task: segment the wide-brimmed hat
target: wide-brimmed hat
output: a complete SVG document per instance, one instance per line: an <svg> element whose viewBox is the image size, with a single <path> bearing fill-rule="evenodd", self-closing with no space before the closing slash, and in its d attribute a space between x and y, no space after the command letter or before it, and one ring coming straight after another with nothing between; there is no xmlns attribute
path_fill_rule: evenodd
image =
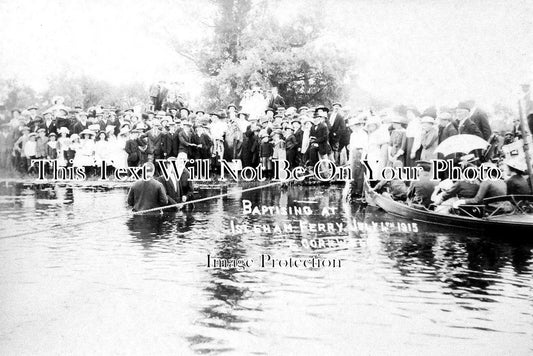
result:
<svg viewBox="0 0 533 356"><path fill-rule="evenodd" d="M59 133L62 133L69 134L70 130L66 127L60 127L59 129Z"/></svg>
<svg viewBox="0 0 533 356"><path fill-rule="evenodd" d="M321 106L317 106L314 111L315 113L319 110L326 111L324 112L328 112L330 111L329 108L325 107L327 106L319 105Z"/></svg>
<svg viewBox="0 0 533 356"><path fill-rule="evenodd" d="M283 131L281 129L277 128L278 129L274 129L271 133L271 137L272 137L277 134L281 136L283 135Z"/></svg>
<svg viewBox="0 0 533 356"><path fill-rule="evenodd" d="M448 112L441 112L440 114L439 112L438 119L443 120L452 120L452 115Z"/></svg>
<svg viewBox="0 0 533 356"><path fill-rule="evenodd" d="M420 122L422 123L426 123L433 124L435 123L435 119L432 117L428 116L424 116L424 118L423 116Z"/></svg>
<svg viewBox="0 0 533 356"><path fill-rule="evenodd" d="M89 129L86 129L80 132L80 136L83 135L90 135L94 136L95 134L95 132Z"/></svg>
<svg viewBox="0 0 533 356"><path fill-rule="evenodd" d="M504 161L505 164L514 169L524 174L527 172L527 165L523 158L515 157L508 159Z"/></svg>
<svg viewBox="0 0 533 356"><path fill-rule="evenodd" d="M365 123L364 116L360 115L358 115L354 117L350 117L348 120L347 126L349 127L357 125L361 125Z"/></svg>
<svg viewBox="0 0 533 356"><path fill-rule="evenodd" d="M375 116L369 116L371 117L367 119L365 127L367 128L372 125L374 125L377 127L379 127L381 124L381 120L379 117Z"/></svg>
<svg viewBox="0 0 533 356"><path fill-rule="evenodd" d="M290 121L291 124L295 122L300 123L298 124L302 124L302 120L298 117L296 117L291 120Z"/></svg>
<svg viewBox="0 0 533 356"><path fill-rule="evenodd" d="M462 102L461 102L457 105L457 109L461 109L470 111L471 109L471 107L468 102L464 101Z"/></svg>
<svg viewBox="0 0 533 356"><path fill-rule="evenodd" d="M402 117L404 116L397 115L393 115L390 120L391 123L406 124L407 122L406 118Z"/></svg>

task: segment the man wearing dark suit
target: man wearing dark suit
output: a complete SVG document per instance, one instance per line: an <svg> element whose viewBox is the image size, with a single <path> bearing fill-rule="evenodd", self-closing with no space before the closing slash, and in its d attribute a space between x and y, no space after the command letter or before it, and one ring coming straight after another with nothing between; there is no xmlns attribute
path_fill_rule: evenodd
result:
<svg viewBox="0 0 533 356"><path fill-rule="evenodd" d="M140 161L140 154L138 138L140 131L135 129L130 132L130 136L125 145L125 150L128 155L127 159L127 163L129 167L135 167L139 165Z"/></svg>
<svg viewBox="0 0 533 356"><path fill-rule="evenodd" d="M344 117L341 113L340 110L342 106L340 103L334 103L332 107L333 109L331 114L327 123L329 130L329 142L334 156L334 160L338 163L340 148L340 140L346 130L346 126Z"/></svg>
<svg viewBox="0 0 533 356"><path fill-rule="evenodd" d="M328 127L326 123L328 109L324 107L318 107L315 111L315 125L311 128L310 135L311 140L310 151L318 151L318 160L327 159L331 151L328 140L329 136L329 132Z"/></svg>
<svg viewBox="0 0 533 356"><path fill-rule="evenodd" d="M456 110L456 114L458 122L458 134L468 134L475 135L479 137L484 138L482 133L474 122L469 118L470 112L470 108L468 104L463 102L459 104Z"/></svg>
<svg viewBox="0 0 533 356"><path fill-rule="evenodd" d="M159 159L162 159L162 141L161 124L158 120L154 120L152 129L147 133L147 153L149 157L148 159L154 162Z"/></svg>
<svg viewBox="0 0 533 356"><path fill-rule="evenodd" d="M80 135L79 134L86 129L87 129L89 124L87 120L87 113L83 112L79 112L77 115L77 122L72 126L71 133Z"/></svg>
<svg viewBox="0 0 533 356"><path fill-rule="evenodd" d="M453 186L441 196L441 200L436 202L436 205L443 201L445 201L453 197L464 198L471 198L475 197L479 189L479 184L473 183L466 181L458 181L453 184Z"/></svg>
<svg viewBox="0 0 533 356"><path fill-rule="evenodd" d="M127 200L128 204L133 207L133 211L141 211L161 207L167 205L168 200L165 189L161 183L153 178L155 167L152 163L146 163L147 167L146 171L148 180L139 180L133 184L129 191Z"/></svg>
<svg viewBox="0 0 533 356"><path fill-rule="evenodd" d="M173 205L178 203L182 203L188 201L193 191L193 185L190 179L189 171L185 167L185 161L182 159L169 158L169 162L177 159L176 166L178 170L179 180L175 174L171 163L167 163L167 171L169 174L168 181L164 176L160 176L158 180L164 187L165 189L169 205Z"/></svg>
<svg viewBox="0 0 533 356"><path fill-rule="evenodd" d="M198 146L192 142L192 123L187 120L181 122L183 127L178 134L179 145L178 149L178 153L185 153L187 158L192 158L193 148Z"/></svg>
<svg viewBox="0 0 533 356"><path fill-rule="evenodd" d="M427 161L417 161L417 167L422 167L422 171L420 175L418 180L414 181L410 186L407 193L407 197L411 202L422 205L427 208L431 203L431 197L438 183L437 181L430 179L432 178L430 173L431 167L431 163Z"/></svg>
<svg viewBox="0 0 533 356"><path fill-rule="evenodd" d="M452 121L452 117L450 113L445 112L439 115L439 117L440 122L439 123L439 143L443 142L445 140L450 137L458 134L457 128L453 125Z"/></svg>
<svg viewBox="0 0 533 356"><path fill-rule="evenodd" d="M470 110L471 114L469 118L474 122L482 134L482 139L483 137L487 142L492 135L492 131L489 123L488 116L485 112L475 106L475 103L472 102L472 106Z"/></svg>
<svg viewBox="0 0 533 356"><path fill-rule="evenodd" d="M169 123L168 121L164 121L162 125L161 142L162 159L166 159L172 155L173 148L172 135L169 130Z"/></svg>
<svg viewBox="0 0 533 356"><path fill-rule="evenodd" d="M57 136L57 129L55 121L51 112L46 112L44 114L43 113L44 121L41 127L45 129L45 133L47 136L51 133L55 133Z"/></svg>

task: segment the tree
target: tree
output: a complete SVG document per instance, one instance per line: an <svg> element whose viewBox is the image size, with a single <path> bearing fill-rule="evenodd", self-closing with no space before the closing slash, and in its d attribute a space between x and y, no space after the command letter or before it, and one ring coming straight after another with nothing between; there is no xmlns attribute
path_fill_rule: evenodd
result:
<svg viewBox="0 0 533 356"><path fill-rule="evenodd" d="M244 90L255 84L265 88L276 86L288 105L297 106L305 104L329 104L333 101L343 99L346 93L347 78L353 59L347 52L330 41L326 41L322 34L323 22L320 8L316 5L298 13L289 23L281 23L274 15L278 9L268 7L280 5L266 1L252 3L250 0L221 0L216 2L219 10L214 23L214 38L195 53L181 53L194 60L199 69L207 78L204 90L205 106L211 109L219 108L231 102L237 102Z"/></svg>
<svg viewBox="0 0 533 356"><path fill-rule="evenodd" d="M17 81L13 79L8 79L6 80L0 80L1 98L0 98L4 105L6 110L11 111L9 110L19 109L21 110L33 105L37 104L38 99L37 94L34 89Z"/></svg>

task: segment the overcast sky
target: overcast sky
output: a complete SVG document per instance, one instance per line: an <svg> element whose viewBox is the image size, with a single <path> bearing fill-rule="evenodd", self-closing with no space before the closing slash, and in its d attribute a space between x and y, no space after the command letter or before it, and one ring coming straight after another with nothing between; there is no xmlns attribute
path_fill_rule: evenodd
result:
<svg viewBox="0 0 533 356"><path fill-rule="evenodd" d="M326 40L337 41L356 54L359 85L374 94L394 101L424 106L430 103L450 103L463 98L474 98L483 103L499 102L512 103L519 83L533 74L533 1L518 0L498 1L484 0L417 1L331 0L323 5L326 22ZM205 25L213 14L207 1L159 0L31 0L0 0L0 63L3 77L17 77L38 89L42 89L49 75L68 69L77 73L84 73L116 83L135 81L149 82L160 79L185 81L193 95L199 93L198 75L187 61L174 53L168 39L169 30L180 40L201 39L211 31ZM278 15L285 20L307 2L301 0L279 7Z"/></svg>

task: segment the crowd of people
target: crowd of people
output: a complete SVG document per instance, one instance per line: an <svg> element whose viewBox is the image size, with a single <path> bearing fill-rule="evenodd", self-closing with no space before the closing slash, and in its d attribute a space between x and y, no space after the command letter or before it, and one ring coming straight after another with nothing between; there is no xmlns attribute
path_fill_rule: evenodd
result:
<svg viewBox="0 0 533 356"><path fill-rule="evenodd" d="M0 138L0 168L7 170L14 170L26 174L32 174L36 168L30 164L32 159L57 159L58 165L68 167L84 167L89 176L105 160L109 169L139 166L160 159L178 157L184 161L192 159L212 159L212 167L216 170L220 158L237 163L238 167L257 167L260 163L266 177L272 177L274 160L287 159L291 169L298 166L313 167L319 160L328 159L340 165L351 163L354 181L353 195L362 194L363 158L377 171L386 166L411 167L438 158L445 158L436 153L436 147L448 137L466 134L479 136L491 144L491 149L477 153L475 164L487 164L501 156L500 147L521 138L521 131L517 127L507 132L493 132L488 115L471 101L460 102L455 108L430 107L421 112L416 107L401 106L379 111L366 109L352 110L335 101L330 107L322 105L311 107L285 107L285 101L273 87L265 93L259 88L255 87L245 92L240 105L230 104L220 110L209 112L200 109L192 110L179 100L177 105L164 105L165 101L154 102L143 111L138 108L115 109L98 106L85 109L80 107L68 108L61 97L54 98L52 106L41 110L35 106L13 111L9 122L3 123ZM508 166L516 176L525 176L525 162L512 162ZM417 188L414 184L398 195L408 194L407 189ZM527 185L520 181L520 192ZM465 199L475 198L472 191Z"/></svg>

